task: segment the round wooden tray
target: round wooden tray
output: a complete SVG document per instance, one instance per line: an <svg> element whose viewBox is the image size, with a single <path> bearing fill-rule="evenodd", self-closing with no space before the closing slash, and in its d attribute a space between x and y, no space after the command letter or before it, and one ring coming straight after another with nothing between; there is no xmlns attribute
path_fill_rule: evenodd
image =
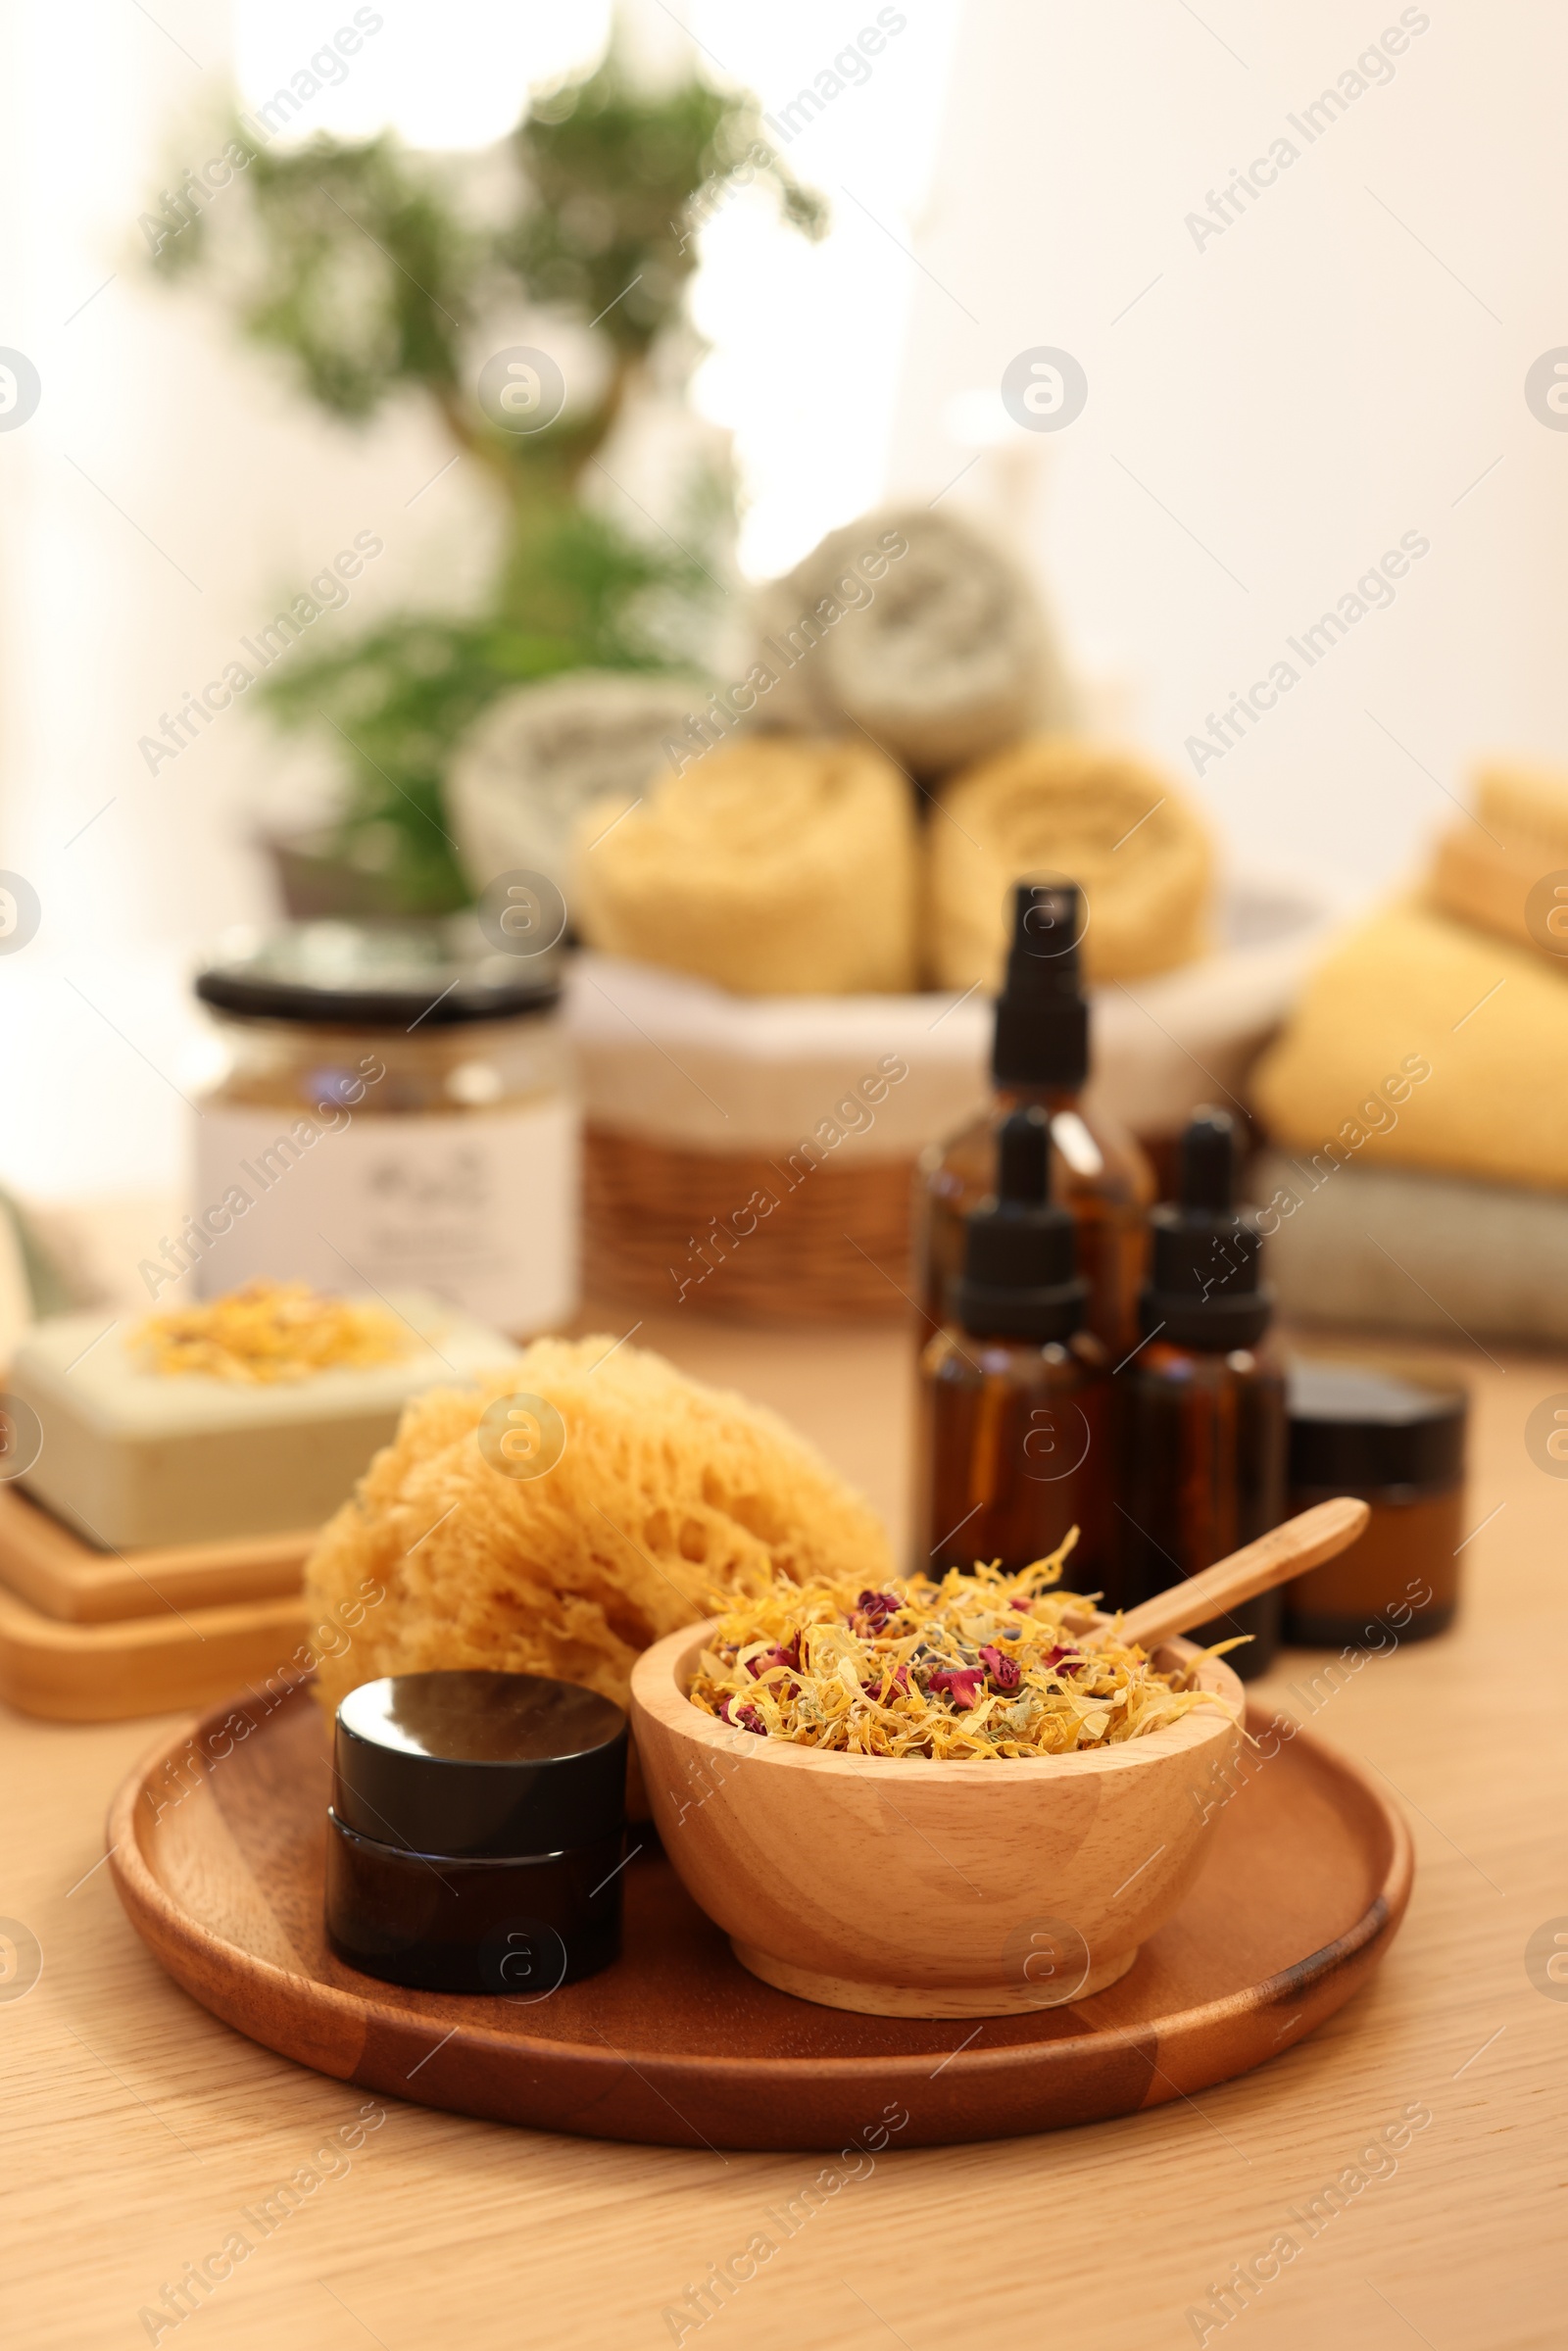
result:
<svg viewBox="0 0 1568 2351"><path fill-rule="evenodd" d="M366 1978L331 1957L320 1925L329 1742L319 1708L302 1682L270 1708L259 1696L215 1709L191 1729L206 1762L197 1770L181 1730L122 1784L110 1815L111 1869L131 1923L172 1977L215 2014L264 2045L337 2079L451 2111L544 2129L631 2141L752 2149L838 2149L858 2132L892 2128L896 2146L995 2138L1126 2114L1215 2083L1263 2063L1311 2032L1366 1982L1400 1923L1412 1880L1411 1843L1401 1819L1359 1772L1300 1732L1260 1762L1221 1810L1208 1861L1192 1896L1115 1986L1078 2004L979 2025L864 2017L803 2003L750 1977L684 1892L652 1835L627 1868L625 1955L611 1970L536 2003L409 1991Z"/></svg>

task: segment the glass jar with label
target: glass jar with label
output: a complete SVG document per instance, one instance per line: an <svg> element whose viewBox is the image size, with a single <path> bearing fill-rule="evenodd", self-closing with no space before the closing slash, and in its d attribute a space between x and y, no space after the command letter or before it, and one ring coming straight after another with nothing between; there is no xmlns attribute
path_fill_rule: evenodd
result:
<svg viewBox="0 0 1568 2351"><path fill-rule="evenodd" d="M516 1336L558 1325L576 1309L578 1280L578 1114L559 1014L560 975L552 954L514 955L492 949L472 915L396 928L332 922L295 924L236 941L198 973L195 992L213 1013L223 1053L223 1072L197 1105L195 1208L168 1251L172 1281L191 1270L198 1295L213 1297L254 1277L306 1280L318 1290L426 1291Z"/></svg>

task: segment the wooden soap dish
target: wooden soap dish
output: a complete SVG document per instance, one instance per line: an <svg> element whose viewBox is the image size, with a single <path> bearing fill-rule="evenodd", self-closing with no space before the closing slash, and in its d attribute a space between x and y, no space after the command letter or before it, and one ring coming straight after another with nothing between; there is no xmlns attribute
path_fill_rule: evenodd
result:
<svg viewBox="0 0 1568 2351"><path fill-rule="evenodd" d="M87 1625L67 1624L34 1610L9 1592L0 1590L0 1697L24 1713L65 1721L110 1721L178 1711L210 1703L215 1692L242 1682L264 1684L285 1670L296 1670L308 1625L303 1595Z"/></svg>
<svg viewBox="0 0 1568 2351"><path fill-rule="evenodd" d="M12 1483L0 1485L0 1583L42 1614L70 1623L98 1623L254 1600L276 1599L300 1592L305 1560L317 1538L313 1531L198 1544L122 1551L95 1547Z"/></svg>
<svg viewBox="0 0 1568 2351"><path fill-rule="evenodd" d="M1218 1812L1202 1875L1119 1982L1088 1999L979 2022L858 2015L799 2000L747 1973L679 1883L649 1830L626 1869L624 1956L601 1974L537 2000L423 1993L379 1983L339 1962L326 1948L321 1918L330 1771L328 1722L303 1683L274 1700L244 1693L174 1733L121 1788L109 1819L110 1868L132 1925L170 1974L206 2008L258 2042L332 2078L434 2107L543 2130L683 2147L837 2150L866 2132L875 2148L997 2138L1138 2112L1263 2065L1313 2031L1367 1982L1399 1926L1411 1887L1412 1850L1402 1820L1367 1778L1301 1730L1285 1739L1254 1709L1249 1725L1260 1740L1209 1793Z"/></svg>
<svg viewBox="0 0 1568 2351"><path fill-rule="evenodd" d="M307 1534L124 1553L95 1549L12 1484L0 1485L0 1696L24 1712L67 1721L113 1720L203 1706L240 1682L266 1682L294 1659L306 1630L303 1566L315 1537Z"/></svg>

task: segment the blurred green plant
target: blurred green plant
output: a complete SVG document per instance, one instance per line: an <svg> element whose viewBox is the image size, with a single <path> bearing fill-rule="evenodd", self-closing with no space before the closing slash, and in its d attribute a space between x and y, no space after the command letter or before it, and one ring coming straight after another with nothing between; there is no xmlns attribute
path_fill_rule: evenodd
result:
<svg viewBox="0 0 1568 2351"><path fill-rule="evenodd" d="M657 366L662 382L682 380L700 347L685 320L685 288L697 263L692 230L734 181L768 185L786 221L814 238L826 227L825 207L762 139L757 100L692 79L655 93L637 89L614 50L592 75L534 100L511 137L479 158L417 157L389 133L358 145L323 137L276 154L235 122L228 134L235 180L218 195L166 194L152 266L166 279L206 285L252 343L287 356L308 395L344 423L362 423L410 391L427 400L457 450L479 467L504 516L500 562L482 609L466 616L399 612L333 651L299 655L259 690L282 725L325 728L345 760L346 796L322 845L329 857L358 872L395 911L442 912L468 898L443 814L442 774L456 739L494 697L513 685L578 668L660 669L693 666L733 517L733 491L710 472L695 475L671 532L626 526L586 496L603 446ZM606 353L601 388L532 434L511 433L489 420L474 393L479 364L510 343L522 304L592 329Z"/></svg>

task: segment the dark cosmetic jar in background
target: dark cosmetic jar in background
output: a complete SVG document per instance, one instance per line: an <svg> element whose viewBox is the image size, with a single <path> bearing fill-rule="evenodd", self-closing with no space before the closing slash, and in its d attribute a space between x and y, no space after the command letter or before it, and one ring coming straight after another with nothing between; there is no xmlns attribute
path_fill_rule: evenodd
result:
<svg viewBox="0 0 1568 2351"><path fill-rule="evenodd" d="M1463 1525L1467 1391L1453 1379L1396 1363L1343 1362L1301 1356L1291 1363L1288 1389L1290 1511L1296 1513L1336 1494L1349 1494L1366 1501L1372 1514L1363 1535L1337 1557L1286 1586L1285 1639L1301 1646L1362 1645L1382 1619L1402 1641L1431 1638L1451 1625L1457 1604Z"/></svg>
<svg viewBox="0 0 1568 2351"><path fill-rule="evenodd" d="M411 1673L363 1685L342 1700L335 1725L333 1793L328 1815L325 1908L328 1938L337 1957L368 1974L411 1987L536 1999L602 1968L619 1955L627 1725L621 1709L589 1690L542 1677L483 1671Z"/></svg>

